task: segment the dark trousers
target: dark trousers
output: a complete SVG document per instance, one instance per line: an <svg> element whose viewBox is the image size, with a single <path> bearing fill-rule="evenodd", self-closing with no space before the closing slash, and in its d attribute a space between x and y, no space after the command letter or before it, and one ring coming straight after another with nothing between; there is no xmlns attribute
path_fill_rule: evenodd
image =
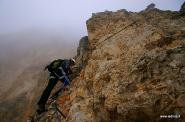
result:
<svg viewBox="0 0 185 122"><path fill-rule="evenodd" d="M43 92L38 103L36 103L40 106L45 106L46 103L50 95L52 90L57 83L58 79L53 77L54 78L50 78L47 86Z"/></svg>

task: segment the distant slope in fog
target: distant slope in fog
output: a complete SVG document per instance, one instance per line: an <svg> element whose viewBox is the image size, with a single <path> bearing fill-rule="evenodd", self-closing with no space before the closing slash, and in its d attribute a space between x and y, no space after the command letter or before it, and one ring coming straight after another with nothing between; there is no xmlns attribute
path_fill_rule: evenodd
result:
<svg viewBox="0 0 185 122"><path fill-rule="evenodd" d="M47 72L43 72L43 68L51 61L57 58L68 58L76 55L77 40L76 42L75 37L67 38L65 34L61 34L58 32L51 31L30 30L26 31L9 34L0 35L0 94L0 121L19 121L31 111L32 111L34 106L42 91L45 86L43 84L47 84L46 79L47 81Z"/></svg>
<svg viewBox="0 0 185 122"><path fill-rule="evenodd" d="M26 31L9 34L0 35L0 81L1 85L0 87L0 91L4 91L8 89L15 80L24 70L26 68L31 66L40 67L44 66L47 63L55 58L72 57L74 56L76 52L77 42L74 37L69 38L65 37L65 34L60 34L60 32L52 32L44 30L45 31L37 30L28 30Z"/></svg>

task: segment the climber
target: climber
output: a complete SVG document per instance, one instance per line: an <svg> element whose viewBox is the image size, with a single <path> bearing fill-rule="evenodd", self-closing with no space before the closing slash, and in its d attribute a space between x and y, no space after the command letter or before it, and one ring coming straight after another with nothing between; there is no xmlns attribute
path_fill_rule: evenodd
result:
<svg viewBox="0 0 185 122"><path fill-rule="evenodd" d="M48 65L46 66L44 70L46 70L46 69L50 72L49 81L47 86L43 92L40 98L40 99L37 104L38 104L38 106L37 113L40 114L46 111L45 109L45 105L49 97L52 90L59 80L63 82L64 86L63 84L64 87L70 84L70 82L68 76L69 74L73 74L72 73L71 67L76 64L74 59L67 59L61 60L63 59L58 59L56 60L55 60ZM59 92L60 91L56 92L54 97L56 98L58 96Z"/></svg>

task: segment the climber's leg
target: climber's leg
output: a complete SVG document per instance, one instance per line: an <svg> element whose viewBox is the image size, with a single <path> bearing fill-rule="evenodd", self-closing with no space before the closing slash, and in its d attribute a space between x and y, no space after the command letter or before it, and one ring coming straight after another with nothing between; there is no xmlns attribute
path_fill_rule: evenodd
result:
<svg viewBox="0 0 185 122"><path fill-rule="evenodd" d="M56 84L58 80L59 79L54 78L56 77L51 77L49 80L47 87L45 89L42 94L40 99L38 103L37 103L39 107L37 111L39 113L43 113L41 112L45 111L45 105L50 95L52 90Z"/></svg>

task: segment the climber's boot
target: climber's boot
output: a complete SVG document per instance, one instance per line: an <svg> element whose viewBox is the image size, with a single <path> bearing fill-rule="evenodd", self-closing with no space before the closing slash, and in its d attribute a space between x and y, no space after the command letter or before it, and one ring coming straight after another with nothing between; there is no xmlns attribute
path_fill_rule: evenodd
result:
<svg viewBox="0 0 185 122"><path fill-rule="evenodd" d="M45 106L46 105L38 105L37 113L40 115L41 114L46 111Z"/></svg>

